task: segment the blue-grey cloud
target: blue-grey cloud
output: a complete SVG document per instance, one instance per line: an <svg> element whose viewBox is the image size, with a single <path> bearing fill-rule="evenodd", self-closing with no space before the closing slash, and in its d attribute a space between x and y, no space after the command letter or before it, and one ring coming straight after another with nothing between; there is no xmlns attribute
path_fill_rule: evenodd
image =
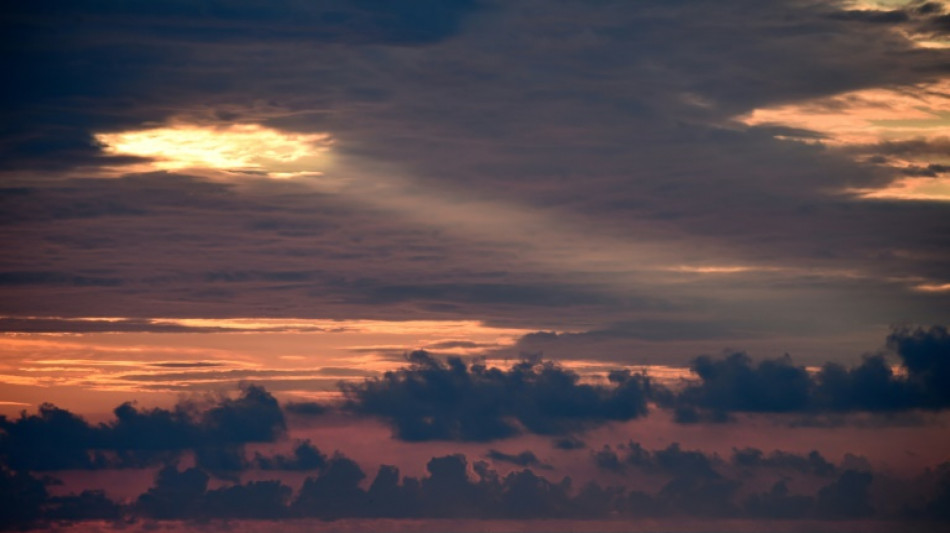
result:
<svg viewBox="0 0 950 533"><path fill-rule="evenodd" d="M509 370L488 368L481 364L468 365L459 358L450 358L444 364L423 351L409 353L409 367L358 383L342 383L341 388L347 399L346 408L356 413L381 417L392 425L395 437L410 441L441 440L486 441L514 436L524 430L540 434L561 435L611 421L631 420L646 414L651 384L647 377L622 371L611 373L609 386L598 386L579 383L579 375L552 363L527 360L518 363Z"/></svg>
<svg viewBox="0 0 950 533"><path fill-rule="evenodd" d="M896 373L883 355L866 356L861 364L851 368L835 363L826 363L814 376L801 366L796 366L789 357L753 363L747 355L738 353L719 360L704 356L694 359L691 368L700 380L676 393L663 392L658 401L676 409L676 418L682 422L694 422L704 419L725 419L729 413L820 413L858 411L873 412L897 412L917 409L938 410L950 407L950 400L945 385L950 378L950 336L943 325L927 328L897 328L887 339L888 345L899 357L904 376Z"/></svg>
<svg viewBox="0 0 950 533"><path fill-rule="evenodd" d="M137 467L167 459L185 450L202 450L204 460L225 467L224 459L237 460L236 451L226 458L220 450L250 442L271 442L286 431L284 415L276 400L263 388L251 385L244 388L238 398L223 398L209 405L202 405L189 402L180 403L172 410L160 408L140 409L131 403L125 403L114 409L115 420L97 425L90 424L75 414L45 403L36 415L23 414L17 419L0 418L0 457L5 465L15 469L42 471L73 469L94 469L121 466Z"/></svg>

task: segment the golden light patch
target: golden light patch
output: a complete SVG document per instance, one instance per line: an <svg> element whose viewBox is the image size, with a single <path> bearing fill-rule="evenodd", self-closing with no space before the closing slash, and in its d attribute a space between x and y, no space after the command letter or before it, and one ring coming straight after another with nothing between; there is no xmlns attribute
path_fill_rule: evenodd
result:
<svg viewBox="0 0 950 533"><path fill-rule="evenodd" d="M332 141L328 134L305 134L284 132L254 124L238 124L227 126L174 125L166 127L114 133L102 133L95 135L96 140L103 145L106 152L115 155L128 155L153 159L149 166L155 169L167 170L186 169L210 169L228 171L247 171L262 172L270 177L279 179L298 176L302 173L317 174Z"/></svg>
<svg viewBox="0 0 950 533"><path fill-rule="evenodd" d="M950 79L934 83L895 88L878 88L847 92L834 96L768 108L757 109L736 119L749 126L778 125L817 132L826 136L819 141L827 145L853 145L872 144L884 141L908 140L950 135Z"/></svg>
<svg viewBox="0 0 950 533"><path fill-rule="evenodd" d="M201 318L119 318L81 317L67 318L31 317L52 331L0 334L0 389L12 385L3 400L33 402L37 388L71 391L69 401L92 397L105 398L108 393L135 393L136 397L172 399L183 391L230 389L245 381L263 384L276 393L288 390L322 394L335 391L339 380L358 379L404 366L403 353L422 348L461 355L474 355L503 346L510 346L531 330L490 326L478 321L416 320L412 321L246 318L213 319ZM118 330L82 332L80 325L116 321ZM121 331L127 321L141 326L143 331ZM67 337L55 331L55 322L61 322Z"/></svg>
<svg viewBox="0 0 950 533"><path fill-rule="evenodd" d="M950 292L950 283L927 283L925 284L921 284L914 287L916 291L925 292Z"/></svg>
<svg viewBox="0 0 950 533"><path fill-rule="evenodd" d="M767 271L772 272L782 270L777 267L751 266L745 265L712 265L700 266L680 265L668 268L669 271L676 272L699 274L729 274L750 272L759 271Z"/></svg>
<svg viewBox="0 0 950 533"><path fill-rule="evenodd" d="M768 108L757 109L735 118L748 126L782 126L815 132L823 136L817 139L789 134L777 138L816 143L850 152L860 163L873 160L875 146L879 144L912 141L941 141L950 136L950 78L938 82L891 88L878 88L847 92L838 95ZM950 201L950 177L939 176L935 177L901 177L881 188L869 189L848 189L843 191L863 199ZM903 155L888 154L881 164L898 169L906 170L936 164L946 165L950 160L944 154L914 153Z"/></svg>
<svg viewBox="0 0 950 533"><path fill-rule="evenodd" d="M876 189L855 189L849 190L864 199L886 199L909 200L940 201L950 201L950 178L946 177L936 178L905 178L894 181L884 188Z"/></svg>

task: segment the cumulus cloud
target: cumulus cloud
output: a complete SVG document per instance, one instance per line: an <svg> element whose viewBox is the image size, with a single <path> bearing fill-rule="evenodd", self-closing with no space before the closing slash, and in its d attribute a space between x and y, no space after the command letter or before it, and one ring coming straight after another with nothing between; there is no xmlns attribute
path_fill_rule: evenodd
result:
<svg viewBox="0 0 950 533"><path fill-rule="evenodd" d="M284 415L275 399L262 387L247 385L237 398L220 398L207 404L188 401L180 403L173 409L140 409L126 402L115 409L115 420L97 425L90 424L76 414L44 403L36 415L23 414L17 419L0 418L0 454L5 464L12 468L38 471L103 468L110 466L138 466L171 456L188 449L201 450L200 459L225 470L238 459L238 453L227 449L249 442L271 442L286 430Z"/></svg>
<svg viewBox="0 0 950 533"><path fill-rule="evenodd" d="M610 373L610 386L582 384L578 375L553 363L536 360L521 361L508 370L487 367L481 363L467 364L458 358L449 358L445 364L420 350L409 354L409 367L358 383L342 383L341 388L346 397L346 408L356 413L381 417L391 423L396 437L408 441L441 440L486 441L510 437L523 431L551 435L561 435L610 421L630 420L646 414L651 382L646 376L623 371Z"/></svg>
<svg viewBox="0 0 950 533"><path fill-rule="evenodd" d="M945 385L950 379L950 336L942 325L928 328L899 327L888 336L887 343L901 361L900 371L896 372L882 354L866 356L861 364L849 368L837 363L826 363L817 373L811 374L802 366L795 365L789 357L753 363L746 354L737 353L722 359L715 359L705 356L694 359L691 368L699 380L675 394L667 393L659 398L661 402L674 408L678 421L723 420L733 412L762 413L825 413L861 411L870 412L896 412L917 409L938 410L950 407L950 400Z"/></svg>

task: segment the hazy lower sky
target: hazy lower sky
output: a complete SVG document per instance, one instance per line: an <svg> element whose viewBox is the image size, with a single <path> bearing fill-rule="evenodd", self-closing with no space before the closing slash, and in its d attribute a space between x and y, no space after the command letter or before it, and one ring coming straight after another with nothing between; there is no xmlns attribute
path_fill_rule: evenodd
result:
<svg viewBox="0 0 950 533"><path fill-rule="evenodd" d="M282 527L372 530L860 530L940 529L950 507L950 335L950 2L914 0L513 0L48 1L6 2L0 9L0 117L0 496L20 503L0 511L0 527L215 529L220 519L241 530Z"/></svg>

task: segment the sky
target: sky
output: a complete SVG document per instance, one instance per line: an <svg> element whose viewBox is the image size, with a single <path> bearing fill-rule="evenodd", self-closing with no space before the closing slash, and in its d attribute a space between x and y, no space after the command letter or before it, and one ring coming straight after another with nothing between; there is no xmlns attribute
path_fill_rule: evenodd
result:
<svg viewBox="0 0 950 533"><path fill-rule="evenodd" d="M0 5L0 218L0 502L0 529L83 531L639 531L940 531L950 514L950 2L911 0L402 0L170 0L166 1L48 0Z"/></svg>

